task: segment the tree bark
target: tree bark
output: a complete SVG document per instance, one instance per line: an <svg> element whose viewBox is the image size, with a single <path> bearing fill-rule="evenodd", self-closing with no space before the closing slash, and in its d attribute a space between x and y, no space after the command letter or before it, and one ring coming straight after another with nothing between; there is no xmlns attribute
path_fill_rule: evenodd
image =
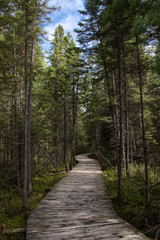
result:
<svg viewBox="0 0 160 240"><path fill-rule="evenodd" d="M54 141L55 147L54 145L55 149L55 162L57 168L58 160L58 148L57 144L58 146L58 140L57 142L58 138L58 116L57 118L58 114L58 105L57 107L58 101L57 86L57 79L55 79L55 105L56 103L55 108L55 116L54 120L55 128L54 126L55 134Z"/></svg>
<svg viewBox="0 0 160 240"><path fill-rule="evenodd" d="M14 80L15 86L14 103L14 117L15 133L15 142L14 147L16 163L17 180L17 182L19 193L20 194L21 194L20 179L20 170L19 165L20 167L19 152L19 139L18 122L18 91L17 75L16 62L16 52L15 35L15 29L13 29L13 42L14 60Z"/></svg>
<svg viewBox="0 0 160 240"><path fill-rule="evenodd" d="M23 204L22 202L23 208L26 208L27 194L27 185L28 173L27 169L28 157L28 93L29 89L28 82L28 29L29 19L28 4L28 0L26 2L25 23L25 115L24 132L24 174L23 191Z"/></svg>
<svg viewBox="0 0 160 240"><path fill-rule="evenodd" d="M138 37L136 37L137 56L138 68L139 79L140 93L140 97L141 115L142 132L143 144L143 154L145 166L145 185L146 202L147 207L149 203L150 202L149 185L148 168L148 164L147 151L145 131L144 116L144 109L143 92L143 81L142 76L141 63L140 59L139 42Z"/></svg>
<svg viewBox="0 0 160 240"><path fill-rule="evenodd" d="M73 118L72 123L72 127L73 129L72 132L73 130L72 135L72 156L71 167L74 165L75 161L75 131L76 115L75 100L75 78L73 74L73 81L72 85L73 83L72 90L72 120Z"/></svg>
<svg viewBox="0 0 160 240"><path fill-rule="evenodd" d="M125 107L125 145L124 143L125 149L125 159L126 175L128 176L130 175L129 170L129 124L128 103L128 88L126 72L126 62L125 55L124 42L124 38L122 42L123 58L123 70L124 86L124 97L125 105L124 103Z"/></svg>
<svg viewBox="0 0 160 240"><path fill-rule="evenodd" d="M107 66L105 55L105 52L103 46L103 42L100 34L100 45L102 57L103 65L106 79L107 83L108 92L109 102L111 111L112 121L114 133L115 145L116 155L117 163L119 163L119 155L118 146L117 139L116 124L114 116L113 104L112 103L111 93L109 81L108 75ZM120 201L121 191L121 186L119 189L119 194L118 192L119 197L119 201ZM118 174L118 179L121 175ZM120 181L121 183L121 178L117 181Z"/></svg>
<svg viewBox="0 0 160 240"><path fill-rule="evenodd" d="M117 36L117 56L118 72L119 89L119 124L120 130L119 147L119 151L118 168L118 196L118 201L121 202L121 197L122 181L122 136L123 133L122 128L122 86L121 69L121 58L120 41L119 36Z"/></svg>
<svg viewBox="0 0 160 240"><path fill-rule="evenodd" d="M117 103L118 105L118 99L116 91L116 87L115 78L114 74L112 74L112 81L114 94L115 102L114 113L115 111L115 122L116 136L117 142L118 142L120 137L120 133L119 128L120 130L119 123L119 113Z"/></svg>
<svg viewBox="0 0 160 240"><path fill-rule="evenodd" d="M64 163L66 167L67 170L67 168L66 163L67 165L66 160L66 156L67 142L67 121L66 106L66 90L64 90L64 158L63 156L64 160Z"/></svg>
<svg viewBox="0 0 160 240"><path fill-rule="evenodd" d="M33 36L31 50L30 68L29 84L28 101L28 137L27 135L28 139L28 154L27 152L28 158L27 163L28 167L27 172L28 170L28 188L29 196L33 195L32 194L32 185L31 168L31 110L32 94L32 89L33 73L33 67L35 51L35 40Z"/></svg>

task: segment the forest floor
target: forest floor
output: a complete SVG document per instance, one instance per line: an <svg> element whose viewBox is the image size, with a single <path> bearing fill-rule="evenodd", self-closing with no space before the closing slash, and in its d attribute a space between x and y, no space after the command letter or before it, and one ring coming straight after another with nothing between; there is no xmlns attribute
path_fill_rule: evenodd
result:
<svg viewBox="0 0 160 240"><path fill-rule="evenodd" d="M0 224L5 224L6 232L8 232L14 229L21 229L26 228L27 221L28 217L33 210L39 203L40 201L51 188L61 179L66 175L64 174L59 174L47 172L45 173L37 174L33 179L33 192L32 196L28 199L27 204L27 206L25 212L22 206L22 198L19 193L17 187L11 186L11 184L4 182L1 184L0 189ZM8 233L4 238L4 240L24 240L25 238L25 233L21 232L23 233L13 233L15 234ZM58 169L61 171L64 169Z"/></svg>
<svg viewBox="0 0 160 240"><path fill-rule="evenodd" d="M122 196L122 200L121 204L118 204L117 197L118 180L117 179L117 167L110 167L102 164L103 174L107 188L109 194L115 209L119 216L120 216L128 222L135 226L135 227L143 232L147 236L153 239L160 239L160 234L159 236L160 228L160 186L156 186L156 188L152 190L151 195L151 199L150 206L146 209L145 201L145 197L144 174L144 166L135 164L130 165L130 177L125 176L127 175L123 172ZM159 172L158 168L156 171L150 168L150 181L155 182L158 180ZM157 238L155 237L157 233Z"/></svg>

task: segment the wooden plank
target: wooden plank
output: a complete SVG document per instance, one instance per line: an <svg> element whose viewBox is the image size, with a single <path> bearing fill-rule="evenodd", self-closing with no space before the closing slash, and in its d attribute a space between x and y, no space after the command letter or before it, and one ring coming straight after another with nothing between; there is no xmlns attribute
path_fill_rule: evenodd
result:
<svg viewBox="0 0 160 240"><path fill-rule="evenodd" d="M148 239L144 235L137 231L134 227L127 223L119 217L117 215L114 210L111 202L106 192L106 188L98 161L91 159L86 155L80 155L76 157L79 162L80 163L48 192L44 198L34 210L28 219L26 235L26 240L52 240L81 239L86 240L106 239L115 240L121 239L128 240L137 240Z"/></svg>

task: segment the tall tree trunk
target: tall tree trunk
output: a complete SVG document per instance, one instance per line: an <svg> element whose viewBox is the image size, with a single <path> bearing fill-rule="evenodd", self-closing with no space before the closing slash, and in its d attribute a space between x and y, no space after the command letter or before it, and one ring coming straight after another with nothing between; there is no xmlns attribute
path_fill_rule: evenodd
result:
<svg viewBox="0 0 160 240"><path fill-rule="evenodd" d="M143 95L143 82L142 75L141 64L140 57L139 44L138 37L136 37L137 54L138 67L138 71L140 84L140 97L141 113L141 120L142 128L143 144L143 152L145 167L145 181L146 187L145 185L146 201L146 202L147 207L150 201L149 186L148 167L148 163L147 152L146 140L145 131L144 116L144 112Z"/></svg>
<svg viewBox="0 0 160 240"><path fill-rule="evenodd" d="M133 163L133 139L132 126L130 126L130 162Z"/></svg>
<svg viewBox="0 0 160 240"><path fill-rule="evenodd" d="M75 84L78 82L77 78L76 80L74 75L73 74L72 90L72 146L71 159L72 159L71 163L71 167L75 164L75 160L76 148L76 142L75 138L76 130L77 112L78 104L78 93L79 89L78 88L78 84Z"/></svg>
<svg viewBox="0 0 160 240"><path fill-rule="evenodd" d="M99 150L98 140L97 131L97 127L95 121L94 124L94 131L95 145L95 149L97 153Z"/></svg>
<svg viewBox="0 0 160 240"><path fill-rule="evenodd" d="M72 134L72 156L71 167L74 165L75 161L75 128L76 118L76 114L75 99L75 78L73 75L73 79L72 94L72 129L73 127Z"/></svg>
<svg viewBox="0 0 160 240"><path fill-rule="evenodd" d="M66 90L64 90L64 158L63 156L64 160L63 160L65 165L67 164L66 161L66 156L67 142L67 120L66 105ZM66 170L68 170L68 167L66 166Z"/></svg>
<svg viewBox="0 0 160 240"><path fill-rule="evenodd" d="M16 52L15 35L15 29L13 29L13 38L14 44L13 48L14 54L14 76L15 88L14 105L14 117L15 133L15 144L14 144L16 164L17 179L18 191L19 189L19 194L21 194L20 179L20 170L19 165L20 167L19 155L19 151L18 153L19 147L19 141L18 120L18 87L17 78L16 61Z"/></svg>
<svg viewBox="0 0 160 240"><path fill-rule="evenodd" d="M15 142L16 140L15 149L15 154L16 162L17 178L17 182L18 186L19 194L21 194L20 179L20 167L19 152L19 136L18 132L19 134L18 127L18 111L17 104L18 106L17 99L17 95L15 95Z"/></svg>
<svg viewBox="0 0 160 240"><path fill-rule="evenodd" d="M100 43L102 55L103 62L106 78L107 82L109 99L111 111L112 117L113 126L115 139L115 144L116 154L118 165L118 198L119 202L121 201L121 197L122 179L122 87L121 76L121 72L120 53L120 49L119 38L117 42L118 44L118 50L117 55L118 69L119 87L120 108L119 119L119 127L120 125L119 134L119 152L118 150L117 137L116 124L114 116L112 101L111 97L111 93L110 89L108 76L107 65L104 52L103 44L101 36L100 37Z"/></svg>
<svg viewBox="0 0 160 240"><path fill-rule="evenodd" d="M58 104L57 106L58 102L58 98L57 87L57 80L55 77L55 117L54 121L55 127L54 126L55 135L54 139L55 149L55 164L57 168L58 160L58 145L57 147L58 143Z"/></svg>
<svg viewBox="0 0 160 240"><path fill-rule="evenodd" d="M103 45L103 40L101 34L99 23L98 16L96 16L97 20L97 27L99 31L100 50L101 50L103 64L105 76L107 83L108 94L110 107L112 119L113 128L114 132L114 136L115 142L114 140L115 146L116 156L117 164L119 161L119 156L117 140L116 126L116 122L115 122L113 106L112 101L110 86L108 74L107 65L106 59L105 52ZM119 178L119 175L118 176Z"/></svg>
<svg viewBox="0 0 160 240"><path fill-rule="evenodd" d="M128 88L126 72L126 64L125 53L124 42L124 38L122 42L123 58L123 70L124 86L124 97L125 105L124 103L125 107L125 159L126 175L128 176L130 175L129 170L129 124L128 103Z"/></svg>
<svg viewBox="0 0 160 240"><path fill-rule="evenodd" d="M122 86L121 69L121 58L120 41L119 36L117 36L117 56L118 72L119 89L119 122L120 132L119 147L119 151L118 168L118 199L120 203L121 201L121 197L122 181L122 136L123 133L122 128Z"/></svg>
<svg viewBox="0 0 160 240"><path fill-rule="evenodd" d="M10 160L14 159L15 155L15 146L14 148L15 144L15 134L14 121L14 117L12 117L10 121ZM12 101L11 106L11 116L14 116L15 111L14 106L15 101L14 100L15 96L14 98L14 94L13 93L11 100Z"/></svg>
<svg viewBox="0 0 160 240"><path fill-rule="evenodd" d="M28 166L28 170L27 168L28 174L28 189L29 195L32 195L32 185L31 168L31 110L32 94L32 89L33 73L33 67L35 51L35 39L33 36L31 50L30 68L29 85L28 102L28 147L28 162L27 160ZM33 27L34 29L34 26Z"/></svg>
<svg viewBox="0 0 160 240"><path fill-rule="evenodd" d="M105 57L105 52L103 46L103 42L101 36L100 37L100 44L102 56L103 65L106 79L107 83L108 94L110 107L112 119L114 133L115 145L116 154L117 162L118 162L119 155L118 152L117 135L116 128L116 124L115 120L113 107L111 93L109 80L107 67L107 63Z"/></svg>
<svg viewBox="0 0 160 240"><path fill-rule="evenodd" d="M119 113L117 103L118 105L118 99L116 91L116 87L115 78L114 74L112 74L112 81L114 94L115 102L114 110L115 120L116 137L118 143L120 137L120 133L119 128L120 130L119 123Z"/></svg>
<svg viewBox="0 0 160 240"><path fill-rule="evenodd" d="M27 136L28 134L27 139L28 143L27 144L27 168L28 176L27 180L28 190L29 196L32 195L32 189L31 172L31 138L30 134L31 128L31 105L32 89L32 82L29 82L29 86L28 103L28 131Z"/></svg>
<svg viewBox="0 0 160 240"><path fill-rule="evenodd" d="M6 171L8 174L10 163L10 120L9 116L10 110L10 99L8 96L7 106L8 116L7 127L6 142L6 168L7 166Z"/></svg>
<svg viewBox="0 0 160 240"><path fill-rule="evenodd" d="M27 185L28 173L27 169L28 157L28 94L29 90L28 81L28 29L29 19L28 4L28 0L26 2L26 3L25 28L25 112L24 135L24 175L23 192L23 202L22 204L24 208L26 208L27 194Z"/></svg>

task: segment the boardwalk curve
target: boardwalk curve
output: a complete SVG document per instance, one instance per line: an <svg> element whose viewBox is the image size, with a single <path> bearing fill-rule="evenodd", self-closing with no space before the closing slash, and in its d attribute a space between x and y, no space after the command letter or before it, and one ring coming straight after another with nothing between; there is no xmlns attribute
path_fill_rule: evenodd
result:
<svg viewBox="0 0 160 240"><path fill-rule="evenodd" d="M71 240L73 239L94 240L102 239L113 240L123 239L124 240L136 240L149 239L139 232L132 226L117 216L113 208L110 200L106 192L106 188L98 161L91 159L85 154L75 157L79 162L75 168L65 177L56 184L48 194L44 197L40 203L31 214L27 223L26 240Z"/></svg>

